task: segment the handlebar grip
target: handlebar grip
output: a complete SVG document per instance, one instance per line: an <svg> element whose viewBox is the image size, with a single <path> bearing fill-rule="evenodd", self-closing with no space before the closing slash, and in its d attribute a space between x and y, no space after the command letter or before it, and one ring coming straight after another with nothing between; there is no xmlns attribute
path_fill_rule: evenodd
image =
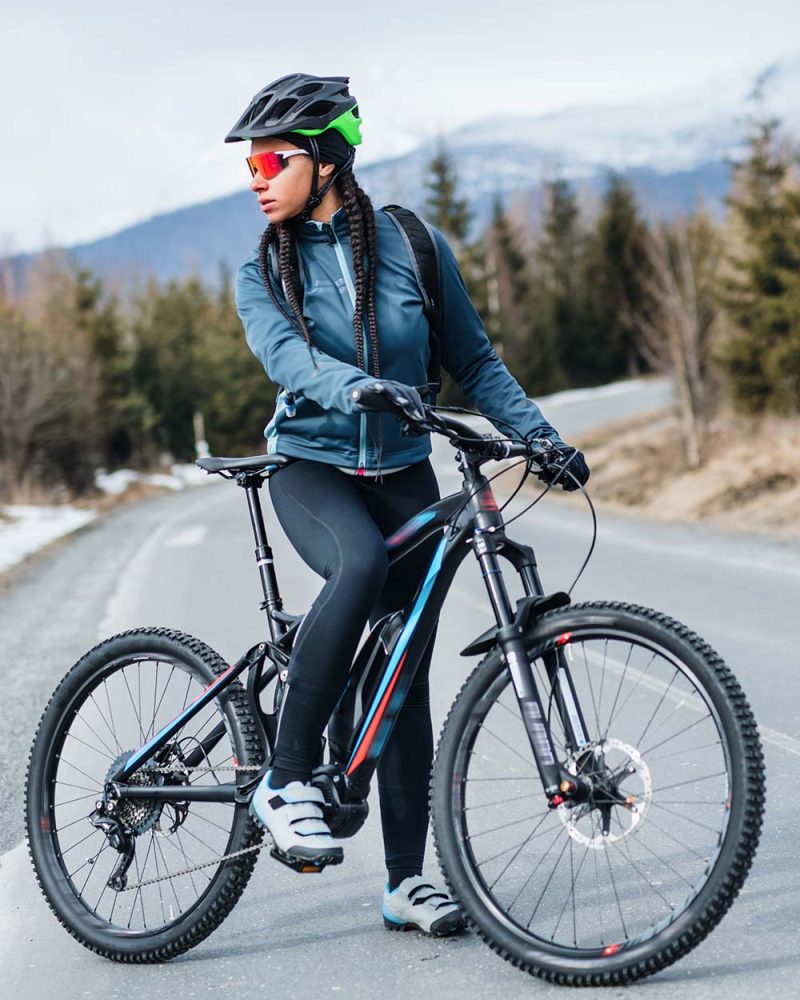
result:
<svg viewBox="0 0 800 1000"><path fill-rule="evenodd" d="M383 386L379 382L366 387L358 387L350 391L350 397L358 409L370 411L381 411L390 412L396 409L391 402L383 392Z"/></svg>

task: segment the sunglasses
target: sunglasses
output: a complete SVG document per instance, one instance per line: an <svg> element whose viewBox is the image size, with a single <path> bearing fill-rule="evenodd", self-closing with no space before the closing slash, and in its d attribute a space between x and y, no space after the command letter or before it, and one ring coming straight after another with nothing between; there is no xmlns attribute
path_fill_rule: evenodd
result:
<svg viewBox="0 0 800 1000"><path fill-rule="evenodd" d="M288 164L289 158L296 155L310 155L304 150L290 150L292 151L266 152L255 154L246 158L252 178L258 173L265 179L270 180L277 176Z"/></svg>

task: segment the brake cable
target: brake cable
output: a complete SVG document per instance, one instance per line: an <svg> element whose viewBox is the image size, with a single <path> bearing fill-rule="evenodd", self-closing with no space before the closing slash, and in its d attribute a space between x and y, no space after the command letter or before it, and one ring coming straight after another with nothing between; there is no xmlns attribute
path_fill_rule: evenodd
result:
<svg viewBox="0 0 800 1000"><path fill-rule="evenodd" d="M573 481L587 502L592 520L592 538L587 554L577 574L567 590L570 596L585 570L593 554L596 544L598 529L596 509L585 487L567 467L575 454L576 449L557 471L552 482L546 484L544 489L522 510L504 523L504 528L532 509L554 486L563 473ZM531 473L532 456L514 463L502 469L486 481L490 483L500 475L525 462L526 468L516 488L499 509L504 510L516 496ZM430 408L436 411L445 411L477 416L488 420L481 412L462 407L438 405ZM518 428L506 420L499 418L495 422L493 418L491 423L500 423L510 428L515 434L520 435L516 439L510 436L499 439L519 443L529 440L521 435ZM458 512L459 515L471 498L481 490L481 486L469 496Z"/></svg>

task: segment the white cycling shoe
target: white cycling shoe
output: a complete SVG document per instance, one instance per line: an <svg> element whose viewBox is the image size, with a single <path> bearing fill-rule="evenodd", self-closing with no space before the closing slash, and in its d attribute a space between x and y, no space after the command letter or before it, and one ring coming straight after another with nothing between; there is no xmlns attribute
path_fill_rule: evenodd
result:
<svg viewBox="0 0 800 1000"><path fill-rule="evenodd" d="M383 898L383 913L384 923L387 929L401 931L416 929L433 936L447 936L457 934L465 928L465 921L457 905L445 893L438 890L421 875L406 877L392 892L386 887Z"/></svg>
<svg viewBox="0 0 800 1000"><path fill-rule="evenodd" d="M268 771L257 787L250 804L250 814L267 829L273 840L276 850L290 858L314 863L335 864L343 860L343 850L338 841L334 839L328 826L323 817L322 807L324 803L323 793L319 788L296 780L282 788L272 788L269 782L272 771Z"/></svg>

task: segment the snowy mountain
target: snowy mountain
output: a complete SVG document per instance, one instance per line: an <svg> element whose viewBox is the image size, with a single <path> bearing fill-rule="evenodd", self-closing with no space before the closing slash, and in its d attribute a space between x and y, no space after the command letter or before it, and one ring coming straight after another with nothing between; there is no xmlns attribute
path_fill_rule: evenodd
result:
<svg viewBox="0 0 800 1000"><path fill-rule="evenodd" d="M719 216L730 181L731 162L742 154L751 94L760 87L766 110L780 118L787 133L800 139L800 53L765 68L757 77L743 72L711 79L704 86L680 90L658 98L617 104L574 107L548 114L529 116L497 116L459 128L441 138L455 157L461 193L470 200L478 230L488 218L494 197L500 194L524 224L536 225L543 182L561 175L575 183L583 209L590 214L599 203L609 170L621 171L628 177L648 218L691 212L699 200ZM249 192L239 193L158 216L106 238L70 248L79 261L102 276L127 283L154 274L162 278L196 272L213 279L223 259L233 269L250 252L264 224ZM430 141L401 156L360 167L357 175L377 206L396 201L422 211L425 197L424 178L431 151ZM23 273L31 258L25 255L14 260L17 271Z"/></svg>

